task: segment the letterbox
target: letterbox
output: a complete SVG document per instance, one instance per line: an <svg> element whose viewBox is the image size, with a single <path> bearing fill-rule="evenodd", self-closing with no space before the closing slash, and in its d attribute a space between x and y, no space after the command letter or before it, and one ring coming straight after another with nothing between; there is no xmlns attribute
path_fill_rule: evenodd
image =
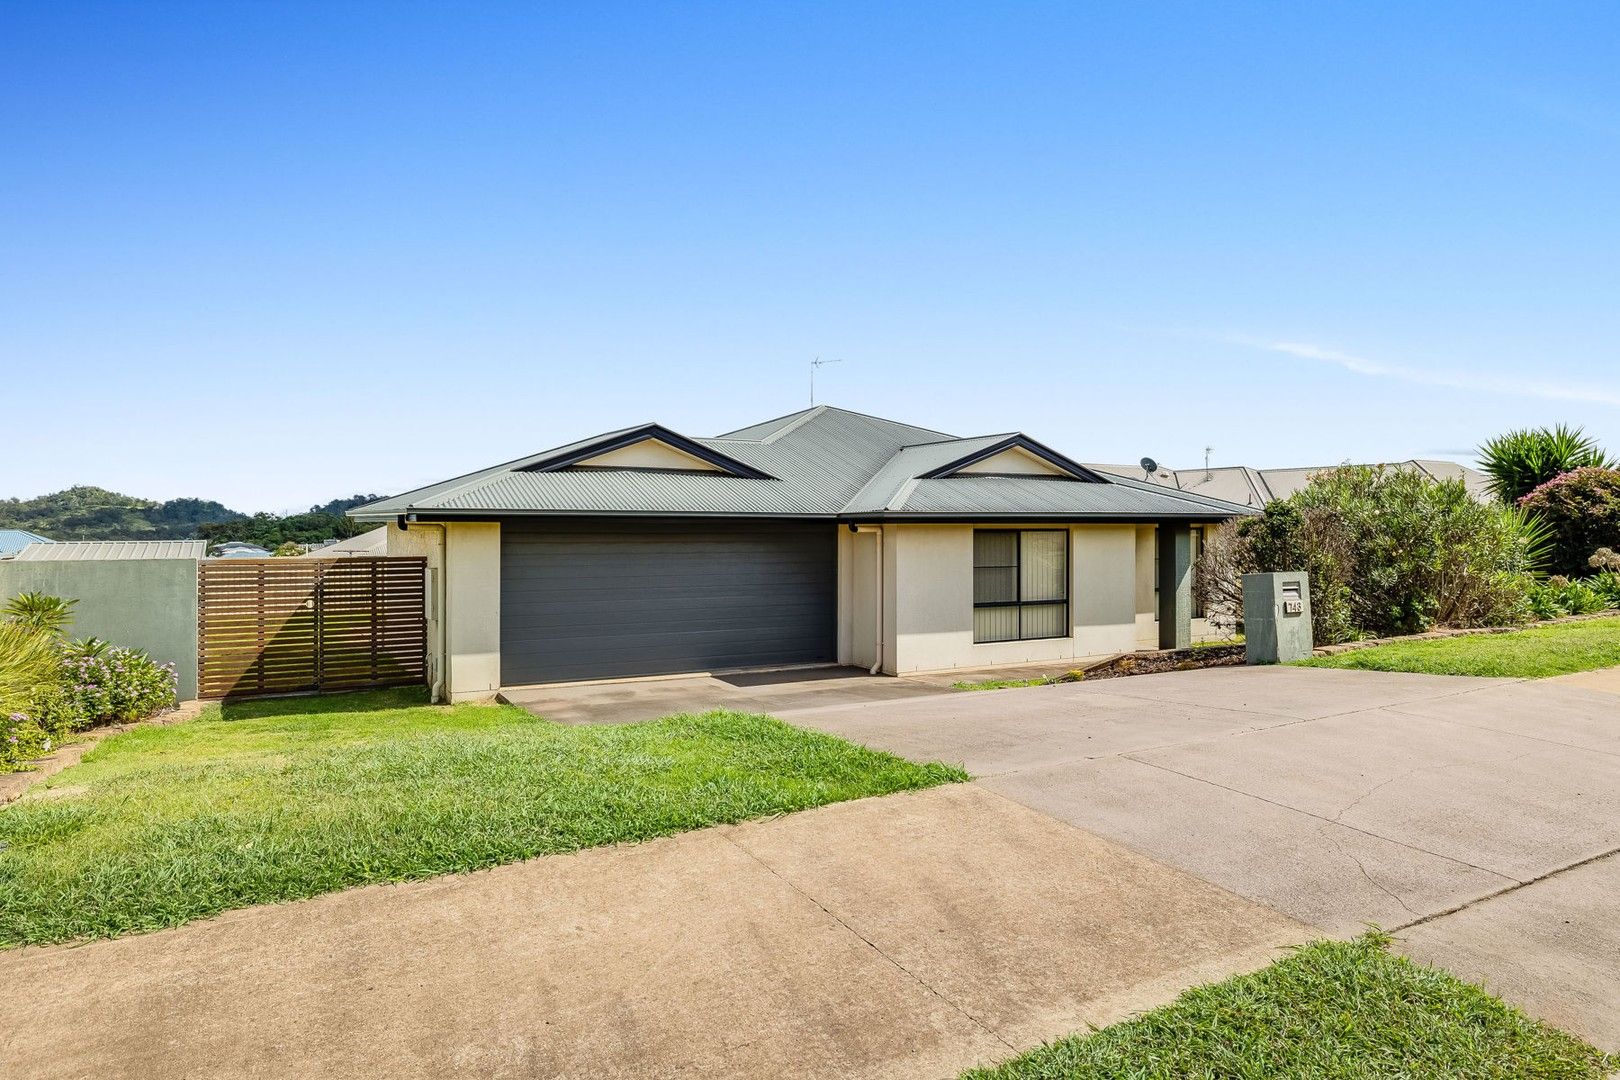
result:
<svg viewBox="0 0 1620 1080"><path fill-rule="evenodd" d="M1251 664L1272 664L1306 658L1313 654L1314 642L1312 633L1308 574L1299 572L1248 574L1243 576L1243 605L1246 661Z"/></svg>

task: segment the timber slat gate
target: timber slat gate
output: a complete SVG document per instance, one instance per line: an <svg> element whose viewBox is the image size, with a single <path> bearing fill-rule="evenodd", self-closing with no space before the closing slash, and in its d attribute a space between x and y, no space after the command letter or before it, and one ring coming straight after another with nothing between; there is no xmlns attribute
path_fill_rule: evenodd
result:
<svg viewBox="0 0 1620 1080"><path fill-rule="evenodd" d="M220 559L199 563L198 610L199 697L212 698L358 689L423 683L426 670L425 559L400 557L356 557L337 559Z"/></svg>

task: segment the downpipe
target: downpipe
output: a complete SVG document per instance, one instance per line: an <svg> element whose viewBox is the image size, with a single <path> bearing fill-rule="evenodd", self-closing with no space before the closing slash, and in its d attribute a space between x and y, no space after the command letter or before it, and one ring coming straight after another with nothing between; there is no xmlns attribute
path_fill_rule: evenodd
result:
<svg viewBox="0 0 1620 1080"><path fill-rule="evenodd" d="M448 528L443 522L421 522L410 520L406 514L400 514L396 523L401 531L409 531L410 527L438 529L441 537L441 562L434 589L434 607L438 617L438 658L434 679L430 686L430 699L437 703L448 703L448 678L449 674L447 585L448 569L450 562L450 545Z"/></svg>
<svg viewBox="0 0 1620 1080"><path fill-rule="evenodd" d="M875 536L875 556L876 624L874 632L876 660L869 670L870 675L880 674L885 653L884 555L883 545L884 531L882 526L860 526L851 524L850 529L854 534L869 533Z"/></svg>

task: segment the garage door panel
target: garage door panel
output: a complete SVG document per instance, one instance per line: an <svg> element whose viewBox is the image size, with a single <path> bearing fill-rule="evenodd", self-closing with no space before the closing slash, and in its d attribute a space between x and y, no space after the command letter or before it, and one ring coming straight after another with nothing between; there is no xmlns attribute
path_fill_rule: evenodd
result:
<svg viewBox="0 0 1620 1080"><path fill-rule="evenodd" d="M831 523L646 524L631 522L506 522L502 529L502 680L506 685L831 660L835 651L836 539Z"/></svg>

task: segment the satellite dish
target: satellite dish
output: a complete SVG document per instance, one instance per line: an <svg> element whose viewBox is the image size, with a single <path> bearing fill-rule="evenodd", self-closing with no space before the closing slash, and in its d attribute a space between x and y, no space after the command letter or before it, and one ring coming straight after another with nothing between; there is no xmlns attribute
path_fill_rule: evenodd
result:
<svg viewBox="0 0 1620 1080"><path fill-rule="evenodd" d="M1146 476L1151 477L1153 473L1157 471L1158 467L1158 463L1151 457L1143 457L1139 463L1143 469Z"/></svg>

